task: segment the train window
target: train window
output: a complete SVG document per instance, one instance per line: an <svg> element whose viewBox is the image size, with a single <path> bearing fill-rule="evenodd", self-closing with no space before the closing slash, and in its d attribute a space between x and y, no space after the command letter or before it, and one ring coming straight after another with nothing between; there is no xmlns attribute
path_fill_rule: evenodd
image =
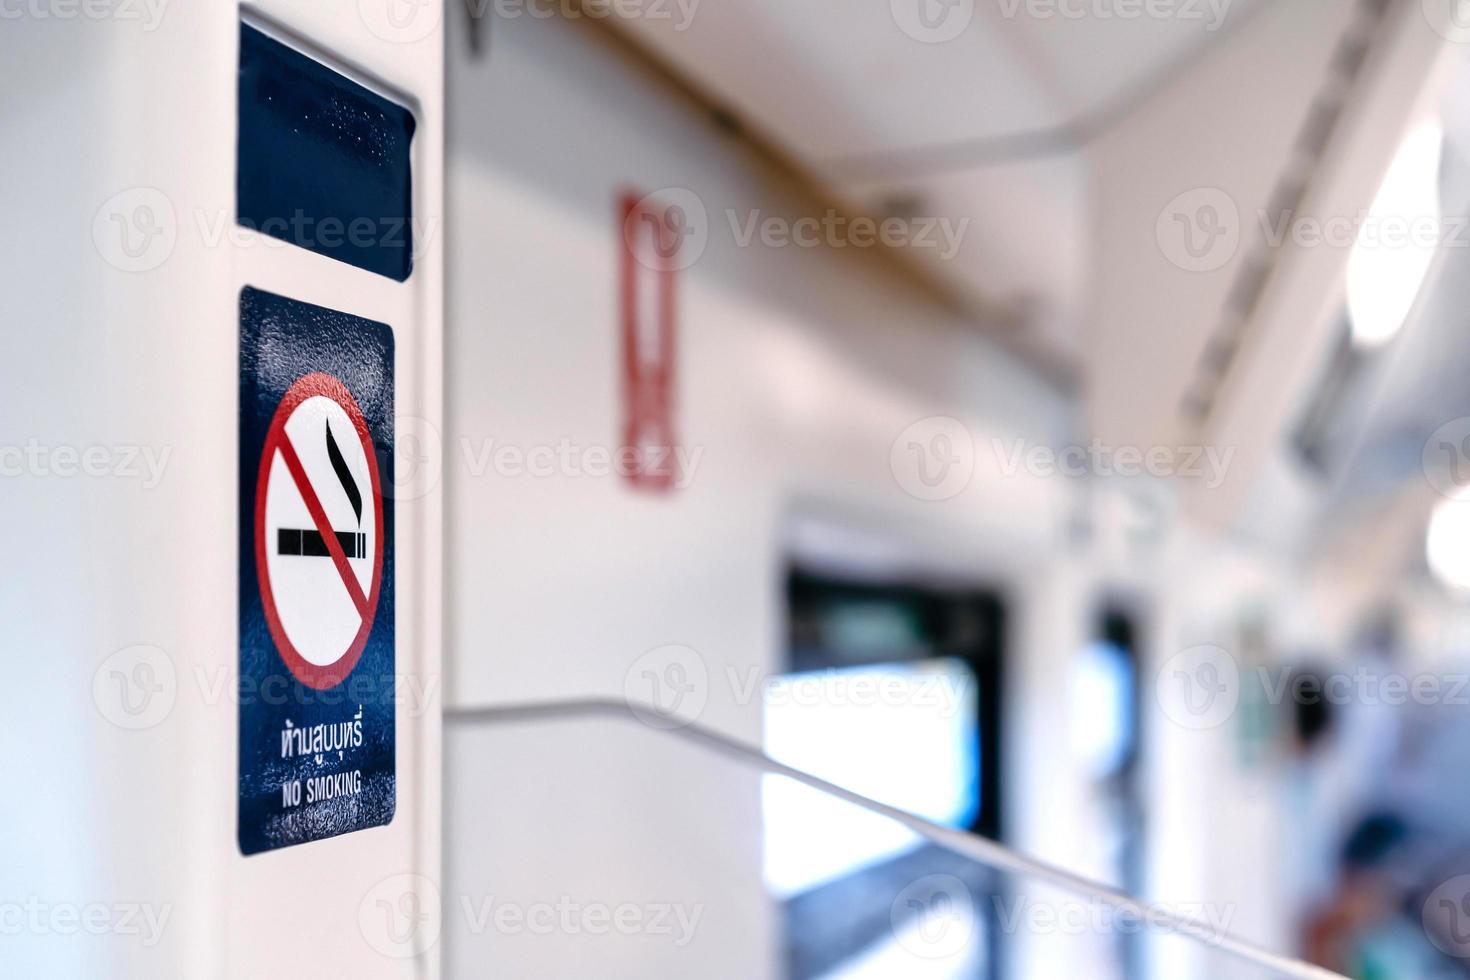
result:
<svg viewBox="0 0 1470 980"><path fill-rule="evenodd" d="M1002 603L991 592L846 582L794 570L788 576L789 655L786 673L766 690L765 740L773 757L858 792L953 827L1000 837L1001 770ZM896 825L779 777L770 778L764 790L767 887L783 906L787 938L787 975L793 979L863 975L862 963L882 964L886 947L898 941L891 916L893 899L906 885L937 873L972 877L965 884L977 895L995 889L989 871L965 866ZM975 960L964 964L964 976L985 975L994 968L989 930L974 943Z"/></svg>
<svg viewBox="0 0 1470 980"><path fill-rule="evenodd" d="M975 703L970 695L977 680L966 664L953 658L791 674L770 685L766 703L766 749L774 758L859 793L955 828L968 828L978 814L978 771ZM917 838L897 825L785 779L773 779L764 792L768 830L766 860L768 886L778 895L787 898L913 849Z"/></svg>

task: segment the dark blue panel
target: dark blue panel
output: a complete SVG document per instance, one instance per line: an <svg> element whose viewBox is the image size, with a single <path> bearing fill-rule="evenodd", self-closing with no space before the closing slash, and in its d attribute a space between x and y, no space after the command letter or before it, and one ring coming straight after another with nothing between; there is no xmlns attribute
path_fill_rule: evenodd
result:
<svg viewBox="0 0 1470 980"><path fill-rule="evenodd" d="M413 249L410 151L416 123L410 111L249 26L241 24L237 212L240 225L402 282L411 274Z"/></svg>
<svg viewBox="0 0 1470 980"><path fill-rule="evenodd" d="M398 681L395 664L394 363L394 336L388 325L246 287L240 297L239 478L239 646L238 843L246 855L323 839L392 822L396 799L395 722ZM346 494L328 474L318 486L322 502L344 517L335 530L349 562L368 561L366 529L347 514L383 520L369 547L383 556L369 621L364 615L361 644L336 677L314 680L291 662L275 627L286 586L265 587L270 568L260 549L278 549L287 561L330 570L333 561L320 549L294 546L288 529L263 526L262 475L264 464L273 464L272 435L294 390L323 377L362 415L361 448L375 459L378 486L367 481ZM325 743L302 752L292 736L317 737ZM354 434L350 426L335 430L340 446L349 447ZM298 802L287 803L286 788L305 787ZM301 539L322 530L299 524ZM304 457L310 447L303 441L295 449Z"/></svg>

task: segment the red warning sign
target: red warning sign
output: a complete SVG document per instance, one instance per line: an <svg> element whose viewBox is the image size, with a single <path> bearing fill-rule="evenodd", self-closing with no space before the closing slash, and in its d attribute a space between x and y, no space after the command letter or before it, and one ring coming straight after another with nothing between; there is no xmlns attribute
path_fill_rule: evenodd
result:
<svg viewBox="0 0 1470 980"><path fill-rule="evenodd" d="M674 419L674 393L677 356L676 288L677 274L688 260L680 257L686 231L684 213L675 203L659 207L653 198L626 193L620 209L622 254L621 314L624 411L623 449L635 453L639 464L625 476L637 488L666 493L674 488L673 469L645 464L650 459L668 459L677 444Z"/></svg>
<svg viewBox="0 0 1470 980"><path fill-rule="evenodd" d="M257 481L255 527L256 563L264 614L277 649L295 678L319 691L336 686L350 675L370 637L382 583L384 516L379 470L364 415L342 380L321 372L304 376L291 386L276 411L265 440Z"/></svg>

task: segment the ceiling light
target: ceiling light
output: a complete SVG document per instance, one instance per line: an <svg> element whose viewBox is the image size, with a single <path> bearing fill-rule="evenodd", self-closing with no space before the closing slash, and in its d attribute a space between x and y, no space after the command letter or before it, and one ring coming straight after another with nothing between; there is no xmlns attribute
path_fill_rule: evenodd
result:
<svg viewBox="0 0 1470 980"><path fill-rule="evenodd" d="M1440 501L1431 514L1427 534L1426 555L1430 569L1443 584L1459 590L1470 590L1470 502L1446 499Z"/></svg>
<svg viewBox="0 0 1470 980"><path fill-rule="evenodd" d="M1439 172L1444 133L1437 123L1416 128L1402 144L1361 227L1348 263L1347 297L1354 344L1365 347L1377 347L1392 339L1404 324L1424 282L1438 247L1440 219Z"/></svg>

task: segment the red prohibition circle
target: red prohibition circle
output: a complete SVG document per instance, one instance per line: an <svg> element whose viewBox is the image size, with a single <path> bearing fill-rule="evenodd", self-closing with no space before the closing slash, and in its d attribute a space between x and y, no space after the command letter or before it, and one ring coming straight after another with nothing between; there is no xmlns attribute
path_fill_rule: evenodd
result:
<svg viewBox="0 0 1470 980"><path fill-rule="evenodd" d="M257 575L265 619L279 654L297 680L315 690L326 690L338 685L350 675L366 646L375 618L381 587L384 546L384 516L379 470L366 421L358 405L343 382L329 374L317 372L301 377L288 389L274 416L266 436L257 479L255 515L255 544ZM294 448L290 447L285 430L286 423L297 408L310 398L318 396L332 400L346 412L362 444L368 465L375 516L374 558L371 579L361 626L347 650L332 664L321 666L310 663L297 650L287 634L277 609L270 581L265 524L266 497L272 464L284 445L294 458Z"/></svg>

